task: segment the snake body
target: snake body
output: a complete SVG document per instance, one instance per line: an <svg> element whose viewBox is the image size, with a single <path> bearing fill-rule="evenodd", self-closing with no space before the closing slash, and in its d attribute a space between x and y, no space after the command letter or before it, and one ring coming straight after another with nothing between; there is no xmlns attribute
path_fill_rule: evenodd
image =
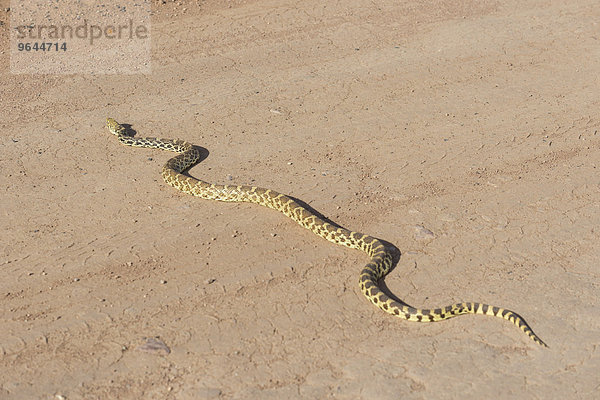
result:
<svg viewBox="0 0 600 400"><path fill-rule="evenodd" d="M167 161L162 170L162 178L170 185L181 191L204 199L231 202L246 202L255 203L279 211L313 233L333 243L365 252L371 259L362 271L359 278L360 289L366 298L382 310L390 314L410 321L425 322L441 321L463 314L481 314L495 316L508 320L517 326L534 341L540 345L548 347L532 330L522 317L510 310L475 302L463 302L441 308L429 309L418 309L396 301L388 296L379 288L378 283L392 268L392 254L381 241L373 237L332 225L313 213L290 197L272 190L253 186L244 186L222 185L205 182L181 173L200 161L201 152L191 144L178 139L136 138L128 134L127 130L112 118L107 118L107 126L110 132L115 135L122 144L136 147L155 148L180 153Z"/></svg>

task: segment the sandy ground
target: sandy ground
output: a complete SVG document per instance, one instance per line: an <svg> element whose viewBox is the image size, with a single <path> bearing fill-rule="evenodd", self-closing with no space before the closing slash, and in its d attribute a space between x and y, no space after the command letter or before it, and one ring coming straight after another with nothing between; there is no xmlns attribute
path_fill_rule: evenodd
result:
<svg viewBox="0 0 600 400"><path fill-rule="evenodd" d="M269 399L294 398L379 399L478 399L483 398L590 399L600 396L600 302L599 298L600 154L600 12L595 1L479 1L391 2L354 0L336 3L309 1L192 2L154 4L152 75L11 75L8 48L1 48L0 125L1 192L0 295L0 399ZM466 300L487 302L520 312L551 348L540 348L511 323L495 318L469 315L434 324L412 323L386 315L362 298L356 282L367 256L320 239L278 213L255 205L209 202L182 194L161 182L160 168L169 155L161 151L123 147L103 127L109 114L144 135L182 138L208 149L209 157L190 171L193 176L220 183L248 183L272 188L299 198L340 224L394 243L403 254L386 282L390 291L414 306L434 307ZM0 8L2 43L7 43L9 12L6 0ZM141 351L145 338L159 338L170 350Z"/></svg>

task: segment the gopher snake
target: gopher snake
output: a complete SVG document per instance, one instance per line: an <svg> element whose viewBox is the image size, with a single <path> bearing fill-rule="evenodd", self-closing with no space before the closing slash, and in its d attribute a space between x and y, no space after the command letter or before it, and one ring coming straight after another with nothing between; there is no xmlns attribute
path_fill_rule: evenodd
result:
<svg viewBox="0 0 600 400"><path fill-rule="evenodd" d="M360 274L359 282L362 293L374 304L385 312L410 321L429 322L445 320L463 314L482 314L496 316L510 321L516 325L535 342L543 346L547 346L532 330L522 317L509 310L474 302L465 302L434 309L417 309L394 300L381 291L377 284L392 268L392 254L381 241L371 236L337 227L325 221L289 197L272 190L249 186L218 185L204 182L181 173L199 162L201 155L199 150L187 142L175 139L135 138L129 135L124 127L111 118L107 118L107 127L112 134L116 135L122 144L136 147L157 148L181 154L168 160L162 170L162 177L170 185L186 193L206 199L233 202L246 202L255 203L281 212L302 226L319 236L339 245L364 251L371 258Z"/></svg>

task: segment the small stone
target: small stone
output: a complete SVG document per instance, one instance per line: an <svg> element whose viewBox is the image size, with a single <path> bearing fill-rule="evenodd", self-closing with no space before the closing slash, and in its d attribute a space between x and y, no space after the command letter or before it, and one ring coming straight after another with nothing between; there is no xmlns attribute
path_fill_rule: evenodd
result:
<svg viewBox="0 0 600 400"><path fill-rule="evenodd" d="M168 282L165 280L161 280L160 282L161 284L165 284Z"/></svg>
<svg viewBox="0 0 600 400"><path fill-rule="evenodd" d="M202 398L205 399L216 399L222 396L222 392L220 389L214 388L206 388L202 390Z"/></svg>
<svg viewBox="0 0 600 400"><path fill-rule="evenodd" d="M426 228L420 225L416 225L418 226L415 226L415 238L418 240L429 240L434 238L435 236L433 232Z"/></svg>
<svg viewBox="0 0 600 400"><path fill-rule="evenodd" d="M215 282L217 280L214 278L210 278L205 281L207 285L208 284L211 284Z"/></svg>
<svg viewBox="0 0 600 400"><path fill-rule="evenodd" d="M80 281L80 278L74 278L73 281L76 282Z"/></svg>
<svg viewBox="0 0 600 400"><path fill-rule="evenodd" d="M157 337L152 338L144 338L146 342L136 348L136 350L152 354L159 355L168 355L171 351L169 347L161 340Z"/></svg>

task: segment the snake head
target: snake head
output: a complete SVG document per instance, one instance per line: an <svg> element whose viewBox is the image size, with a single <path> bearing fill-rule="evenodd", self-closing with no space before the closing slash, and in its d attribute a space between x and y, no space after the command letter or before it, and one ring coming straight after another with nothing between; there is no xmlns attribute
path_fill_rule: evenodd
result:
<svg viewBox="0 0 600 400"><path fill-rule="evenodd" d="M115 120L112 118L108 117L106 120L106 125L110 132L115 135L121 135L125 134L125 128Z"/></svg>

